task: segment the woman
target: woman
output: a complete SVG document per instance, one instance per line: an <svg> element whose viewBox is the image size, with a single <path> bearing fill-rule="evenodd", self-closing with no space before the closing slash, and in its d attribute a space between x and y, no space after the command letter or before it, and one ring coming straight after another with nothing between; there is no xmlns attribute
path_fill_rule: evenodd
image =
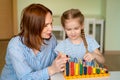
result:
<svg viewBox="0 0 120 80"><path fill-rule="evenodd" d="M11 39L9 43L7 48L6 59L6 63L2 71L1 78L1 80L47 80L51 77L50 76L56 73L64 70L64 65L68 59L66 57L62 57L60 54L56 57L55 52L54 54L54 49L56 45L56 40L53 34L52 33L52 12L48 8L41 4L31 4L23 10L21 22L20 29L21 27L21 30L19 34Z"/></svg>

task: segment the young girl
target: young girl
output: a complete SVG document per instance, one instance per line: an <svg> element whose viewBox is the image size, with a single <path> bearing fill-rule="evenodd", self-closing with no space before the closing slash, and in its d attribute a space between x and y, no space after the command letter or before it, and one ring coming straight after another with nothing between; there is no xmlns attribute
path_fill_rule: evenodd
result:
<svg viewBox="0 0 120 80"><path fill-rule="evenodd" d="M96 41L96 40L89 36L85 36L84 31L84 15L77 9L71 9L66 11L62 14L61 18L61 22L67 36L67 38L58 44L56 48L55 49L56 54L58 52L59 52L63 53L71 57L76 58L84 59L85 61L90 62L93 60L95 60L99 63L104 63L104 58L103 56L98 49L100 47Z"/></svg>

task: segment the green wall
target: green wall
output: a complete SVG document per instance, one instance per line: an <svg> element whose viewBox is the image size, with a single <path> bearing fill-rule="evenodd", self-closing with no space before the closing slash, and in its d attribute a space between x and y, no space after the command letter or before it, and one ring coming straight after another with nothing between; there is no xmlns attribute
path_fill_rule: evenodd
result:
<svg viewBox="0 0 120 80"><path fill-rule="evenodd" d="M60 14L67 9L72 8L79 8L84 14L88 15L103 16L103 14L105 11L104 12L105 7L105 3L104 5L105 0L74 0L76 1L72 0L18 0L18 8L19 14L23 8L28 5L32 3L41 3L48 7L52 10L54 14L58 15L62 15Z"/></svg>
<svg viewBox="0 0 120 80"><path fill-rule="evenodd" d="M119 7L120 0L17 0L18 14L18 24L20 21L20 17L22 9L32 3L41 3L43 4L52 10L54 14L54 23L59 24L59 22L58 18L56 20L55 17L57 16L59 17L65 10L72 8L76 8L80 9L85 16L86 17L92 17L101 18L105 19L105 50L120 50L120 47L118 46L120 39L119 37L118 39L118 30L120 30L120 24L117 22L120 21L120 14L119 16L120 12L120 5Z"/></svg>
<svg viewBox="0 0 120 80"><path fill-rule="evenodd" d="M18 0L18 22L20 19L20 17L22 9L32 3L41 3L43 4L52 10L55 16L59 16L66 10L72 8L76 8L80 9L85 16L89 17L93 16L91 17L105 18L105 0Z"/></svg>
<svg viewBox="0 0 120 80"><path fill-rule="evenodd" d="M120 52L120 36L119 38L120 32L120 0L107 0L106 4L107 2L106 9L106 24L105 39L105 50L119 50Z"/></svg>

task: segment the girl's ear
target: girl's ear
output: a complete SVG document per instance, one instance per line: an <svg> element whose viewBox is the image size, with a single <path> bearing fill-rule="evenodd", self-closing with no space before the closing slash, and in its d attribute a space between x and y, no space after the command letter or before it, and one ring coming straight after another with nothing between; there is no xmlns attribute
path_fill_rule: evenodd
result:
<svg viewBox="0 0 120 80"><path fill-rule="evenodd" d="M84 29L84 24L85 23L81 24L81 29Z"/></svg>

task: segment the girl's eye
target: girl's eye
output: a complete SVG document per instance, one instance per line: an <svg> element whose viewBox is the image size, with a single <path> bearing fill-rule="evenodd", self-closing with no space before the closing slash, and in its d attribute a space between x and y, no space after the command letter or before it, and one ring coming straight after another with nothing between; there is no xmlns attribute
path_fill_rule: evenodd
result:
<svg viewBox="0 0 120 80"><path fill-rule="evenodd" d="M72 29L67 29L65 30L70 31Z"/></svg>
<svg viewBox="0 0 120 80"><path fill-rule="evenodd" d="M74 29L77 30L80 28L78 27L76 28Z"/></svg>

